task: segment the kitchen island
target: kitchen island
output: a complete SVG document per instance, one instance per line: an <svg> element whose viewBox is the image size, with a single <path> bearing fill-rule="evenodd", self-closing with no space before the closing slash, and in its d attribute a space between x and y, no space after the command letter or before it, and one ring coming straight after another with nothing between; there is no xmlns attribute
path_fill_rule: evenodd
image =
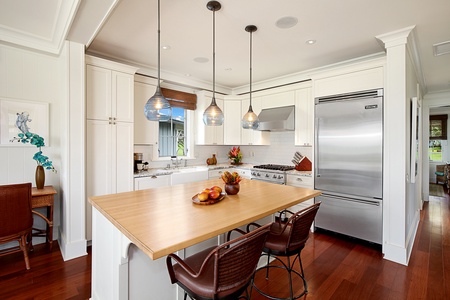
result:
<svg viewBox="0 0 450 300"><path fill-rule="evenodd" d="M148 256L151 273L146 280L146 289L151 290L155 299L182 299L182 294L177 292L177 286L171 284L165 266L165 256L174 252L183 257L187 248L217 237L230 230L271 215L276 212L320 195L320 191L283 185L279 185L253 180L242 180L240 192L236 195L228 195L221 201L212 205L193 204L192 197L205 188L215 185L223 187L223 182L218 179L199 182L102 196L90 197L89 200L93 207L92 272L92 299L128 299L129 295L128 286L129 282L128 257L130 245L134 244L137 248ZM148 299L153 299L152 295L147 295ZM217 239L217 244L222 240Z"/></svg>

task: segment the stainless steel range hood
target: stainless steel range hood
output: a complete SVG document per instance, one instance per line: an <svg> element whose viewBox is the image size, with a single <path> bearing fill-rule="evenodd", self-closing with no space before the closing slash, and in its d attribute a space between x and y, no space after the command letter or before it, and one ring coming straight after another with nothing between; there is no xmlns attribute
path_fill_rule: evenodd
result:
<svg viewBox="0 0 450 300"><path fill-rule="evenodd" d="M263 109L260 113L258 117L260 122L259 126L257 130L264 131L291 131L295 130L295 111L294 106L285 106L287 107L282 107L266 109Z"/></svg>

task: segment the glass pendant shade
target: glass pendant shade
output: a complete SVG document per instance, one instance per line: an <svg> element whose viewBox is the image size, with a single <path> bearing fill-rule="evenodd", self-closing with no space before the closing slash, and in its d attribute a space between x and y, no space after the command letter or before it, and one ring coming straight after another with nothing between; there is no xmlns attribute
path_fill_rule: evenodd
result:
<svg viewBox="0 0 450 300"><path fill-rule="evenodd" d="M144 113L147 119L151 121L169 121L171 117L171 107L168 101L162 94L159 86L158 85L155 94L149 99L145 105L144 109Z"/></svg>
<svg viewBox="0 0 450 300"><path fill-rule="evenodd" d="M213 93L212 100L210 105L204 112L203 117L203 121L205 125L210 126L222 126L224 119L224 115L222 111L216 103L215 96L215 12L221 9L221 4L217 1L209 1L207 4L207 8L213 12Z"/></svg>
<svg viewBox="0 0 450 300"><path fill-rule="evenodd" d="M212 98L212 101L210 105L204 112L203 117L203 121L205 125L212 126L218 126L222 125L224 120L224 116L222 111L219 106L217 106L215 99L216 98Z"/></svg>
<svg viewBox="0 0 450 300"><path fill-rule="evenodd" d="M257 129L259 126L260 121L259 120L257 115L253 112L252 105L252 33L257 30L257 27L253 25L249 25L245 27L245 31L250 32L250 89L249 93L250 101L248 112L244 115L241 121L242 128L247 129Z"/></svg>
<svg viewBox="0 0 450 300"><path fill-rule="evenodd" d="M259 127L259 123L260 123L257 115L253 112L252 107L250 104L248 112L246 113L241 121L242 128L247 129L256 129Z"/></svg>
<svg viewBox="0 0 450 300"><path fill-rule="evenodd" d="M158 84L155 93L146 103L144 107L144 113L147 119L151 121L169 121L171 118L171 114L172 112L170 104L166 98L163 95L160 88L160 0L158 0L158 32L157 30L158 36Z"/></svg>

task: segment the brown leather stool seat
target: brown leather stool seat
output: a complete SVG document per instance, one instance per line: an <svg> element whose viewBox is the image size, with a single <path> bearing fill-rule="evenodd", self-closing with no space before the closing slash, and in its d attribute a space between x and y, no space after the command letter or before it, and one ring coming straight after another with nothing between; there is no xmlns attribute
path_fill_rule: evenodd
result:
<svg viewBox="0 0 450 300"><path fill-rule="evenodd" d="M264 243L269 232L269 224L254 231L247 233L240 231L243 235L238 237L219 246L209 248L188 257L183 260L175 254L170 254L167 258L167 266L172 283L176 283L185 290L185 300L187 295L194 299L206 300L209 299L219 299L224 300L229 299L248 298L241 295L245 292L250 283L263 249ZM176 263L172 264L173 259Z"/></svg>

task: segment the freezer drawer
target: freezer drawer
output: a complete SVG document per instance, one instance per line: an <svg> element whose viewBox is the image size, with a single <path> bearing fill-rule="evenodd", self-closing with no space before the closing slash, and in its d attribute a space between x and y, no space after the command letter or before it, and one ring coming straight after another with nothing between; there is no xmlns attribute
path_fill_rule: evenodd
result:
<svg viewBox="0 0 450 300"><path fill-rule="evenodd" d="M315 202L321 201L322 203L315 219L315 227L324 229L354 237L364 240L379 244L382 243L382 200L367 201L331 195L322 194L321 196L315 198Z"/></svg>

